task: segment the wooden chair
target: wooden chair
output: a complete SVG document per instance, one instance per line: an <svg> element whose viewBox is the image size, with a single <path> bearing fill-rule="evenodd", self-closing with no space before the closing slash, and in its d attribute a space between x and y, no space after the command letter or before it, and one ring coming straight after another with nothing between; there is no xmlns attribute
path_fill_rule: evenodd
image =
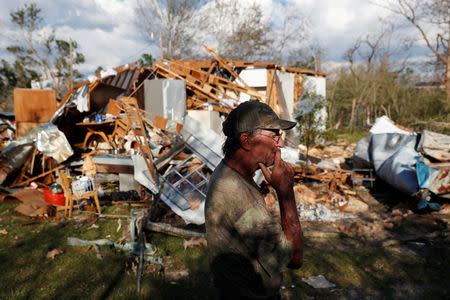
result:
<svg viewBox="0 0 450 300"><path fill-rule="evenodd" d="M131 125L129 122L122 118L117 118L115 122L115 126L113 132L109 137L109 141L112 146L117 149L117 148L122 149L125 141L125 137L131 129Z"/></svg>
<svg viewBox="0 0 450 300"><path fill-rule="evenodd" d="M64 171L63 171L58 172L58 173L64 193L65 197L65 211L64 215L67 216L67 210L69 210L69 214L68 217L71 218L72 216L72 212L75 200L88 199L92 197L94 197L95 204L97 209L98 213L101 214L101 211L97 193L97 188L94 189L94 191L88 192L83 194L79 196L73 194L70 186L69 181Z"/></svg>
<svg viewBox="0 0 450 300"><path fill-rule="evenodd" d="M93 145L95 149L96 148L99 142L95 143L96 139L92 139L92 140L89 144L87 143L90 137L93 136L100 136L112 149L112 146L109 140L106 135L103 131L96 131L90 128L88 128L88 133L87 133L83 144L83 148L90 147Z"/></svg>

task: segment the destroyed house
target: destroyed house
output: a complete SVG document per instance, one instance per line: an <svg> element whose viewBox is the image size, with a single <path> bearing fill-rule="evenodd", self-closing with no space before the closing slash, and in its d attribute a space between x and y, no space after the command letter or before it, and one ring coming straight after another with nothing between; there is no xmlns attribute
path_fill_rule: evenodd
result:
<svg viewBox="0 0 450 300"><path fill-rule="evenodd" d="M43 123L13 140L2 152L3 162L8 166L2 174L2 181L13 187L28 186L32 181L45 188L56 181L60 170L69 175L85 174L95 178L95 174L118 174L121 191L133 189L140 191L142 198L151 199L156 195L187 223L203 224L204 220L203 211L208 178L222 157L221 146L223 141L220 135L222 118L241 102L251 100L262 101L269 104L281 116L292 119L295 106L311 81L316 92L325 95L325 74L312 71L285 67L272 63L224 61L213 52L214 60L159 61L150 67L142 67L134 63L102 72L74 86L60 102L49 122Z"/></svg>

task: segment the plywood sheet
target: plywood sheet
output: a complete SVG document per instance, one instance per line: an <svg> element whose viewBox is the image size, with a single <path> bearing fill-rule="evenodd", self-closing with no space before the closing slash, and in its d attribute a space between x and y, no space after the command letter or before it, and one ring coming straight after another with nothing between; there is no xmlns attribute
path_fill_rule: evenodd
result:
<svg viewBox="0 0 450 300"><path fill-rule="evenodd" d="M20 136L34 128L44 123L34 122L16 122L16 135L17 137Z"/></svg>
<svg viewBox="0 0 450 300"><path fill-rule="evenodd" d="M35 122L42 123L50 121L56 110L56 105L57 107L55 92L54 90L46 90L24 89L14 89L14 102L15 116L16 122Z"/></svg>

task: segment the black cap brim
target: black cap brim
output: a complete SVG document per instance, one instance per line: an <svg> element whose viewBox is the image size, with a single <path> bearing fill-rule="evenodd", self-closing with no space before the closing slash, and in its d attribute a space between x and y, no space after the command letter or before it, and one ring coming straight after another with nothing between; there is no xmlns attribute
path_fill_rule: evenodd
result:
<svg viewBox="0 0 450 300"><path fill-rule="evenodd" d="M281 119L279 119L275 121L270 125L260 129L276 129L287 130L291 129L296 126L297 123L292 121Z"/></svg>

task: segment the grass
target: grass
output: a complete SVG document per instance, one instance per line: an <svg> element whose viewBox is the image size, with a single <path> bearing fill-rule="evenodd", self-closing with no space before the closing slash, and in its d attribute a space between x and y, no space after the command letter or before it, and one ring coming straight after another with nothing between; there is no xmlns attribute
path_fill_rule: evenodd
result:
<svg viewBox="0 0 450 300"><path fill-rule="evenodd" d="M110 254L100 261L89 247L72 247L67 245L67 236L90 240L107 238L116 242L123 234L117 231L118 219L97 219L98 228L92 228L93 219L61 219L49 222L26 225L31 219L14 214L15 205L1 203L0 208L0 230L5 229L8 233L0 236L0 299L213 299L218 299L209 273L206 246L184 249L183 239L153 232L147 235L147 241L158 248L156 255L164 259L164 267L157 264L145 264L141 292L137 293L136 261L127 257L126 253L116 249L102 246L101 251ZM284 299L442 299L449 296L449 247L433 247L431 253L422 253L419 249L406 251L403 247L383 247L342 236L341 238L325 239L305 239L304 266L298 270L286 270L281 292ZM337 288L315 289L301 280L316 275L322 275L335 284ZM106 207L105 214L126 214L127 209L119 207ZM52 259L46 258L47 253L54 249L61 249L66 252ZM415 225L406 223L400 230L407 230ZM85 215L76 210L75 216ZM312 225L304 222L304 229ZM92 252L74 252L79 250Z"/></svg>
<svg viewBox="0 0 450 300"><path fill-rule="evenodd" d="M356 299L362 299L369 296L378 297L382 299L422 299L426 296L430 299L441 299L444 294L448 295L448 280L443 274L448 273L449 260L445 255L449 251L440 251L440 263L423 259L413 254L407 255L378 247L370 247L364 246L357 249L344 251L306 248L304 265L300 271L290 271L288 279L298 287L290 298L294 299L325 298L332 299L342 297L349 299L352 291ZM320 290L313 288L298 281L299 277L307 277L319 275L323 275L330 281L336 284L337 288Z"/></svg>
<svg viewBox="0 0 450 300"><path fill-rule="evenodd" d="M143 272L141 294L136 293L137 279L135 272L137 264L135 260L128 258L125 252L104 246L100 250L109 255L100 261L94 252L87 247L72 247L67 245L67 237L74 237L90 240L107 238L116 242L123 234L117 231L118 223L117 219L98 219L98 228L91 228L89 219L79 221L62 219L57 221L28 225L22 225L31 221L28 218L14 215L14 208L18 205L0 204L0 230L5 229L8 234L0 236L0 264L2 270L0 274L0 299L117 299L137 299L151 296L152 299L187 299L205 299L213 297L215 292L213 287L206 288L197 286L200 282L193 280L198 275L202 276L203 269L207 269L205 246L183 250L183 239L157 234L151 234L147 237L149 242L158 247L157 254L163 257L167 274L177 274L177 270L187 270L189 278L169 278L160 272ZM47 253L54 249L60 249L65 251L53 259L46 258ZM86 249L91 252L73 252ZM108 209L105 213L111 213Z"/></svg>

